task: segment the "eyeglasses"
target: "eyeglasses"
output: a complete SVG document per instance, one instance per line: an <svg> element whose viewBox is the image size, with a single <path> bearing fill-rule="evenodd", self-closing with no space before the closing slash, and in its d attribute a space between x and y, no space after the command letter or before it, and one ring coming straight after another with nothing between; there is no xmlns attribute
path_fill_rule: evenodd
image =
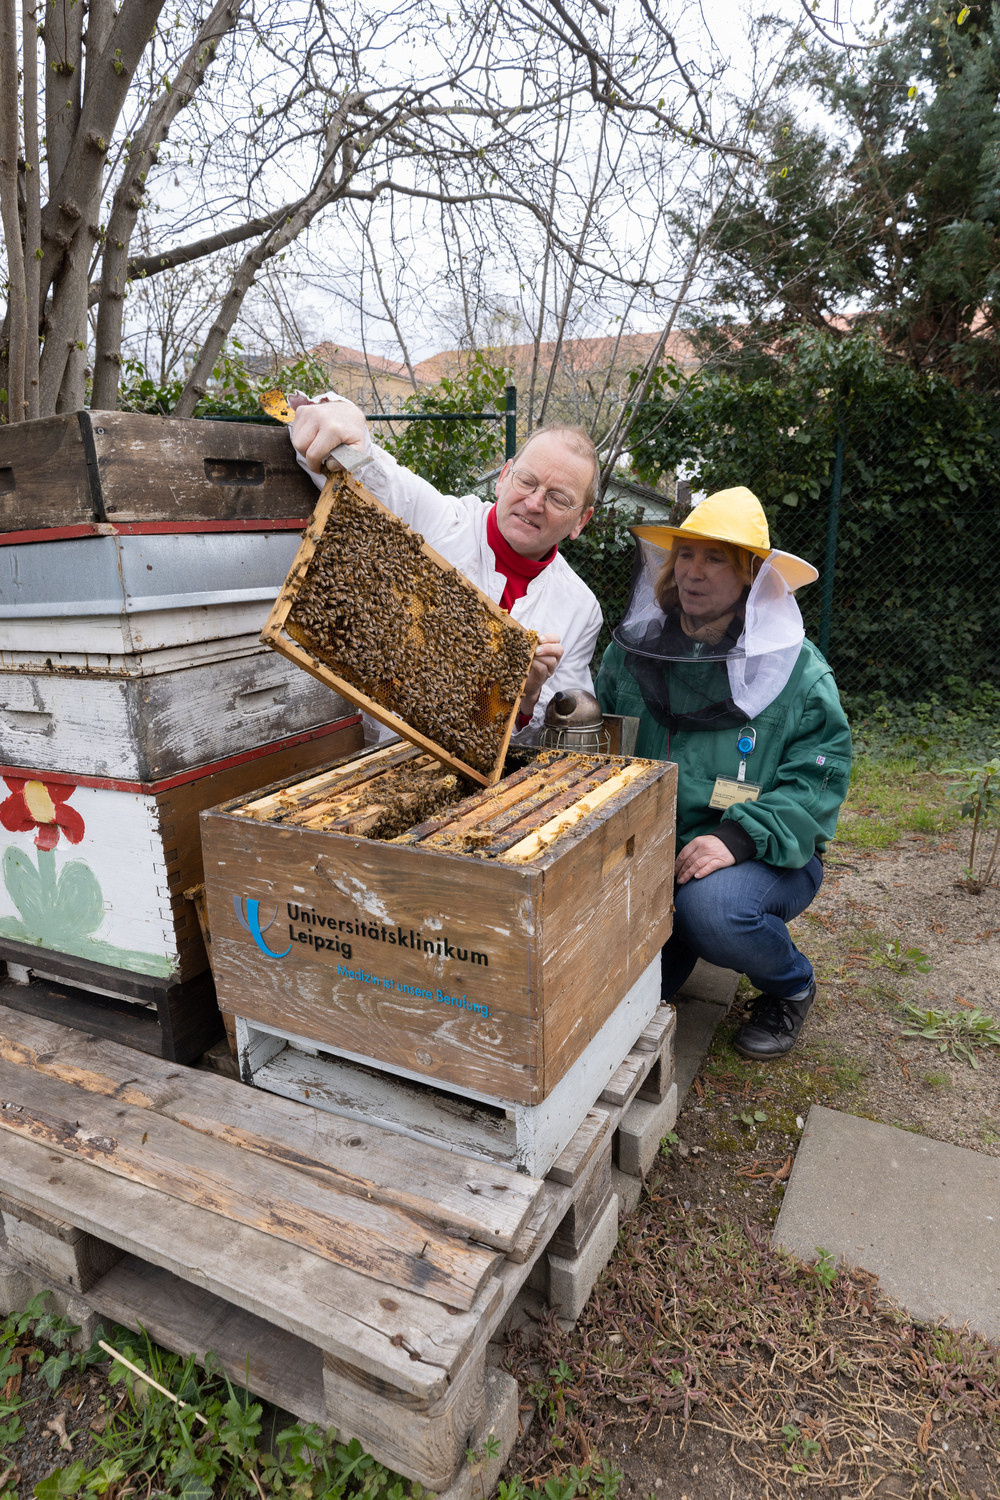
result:
<svg viewBox="0 0 1000 1500"><path fill-rule="evenodd" d="M510 470L509 477L512 487L519 496L526 497L538 491L541 483L526 471ZM557 512L567 513L582 508L582 503L574 503L565 495L558 491L546 490L543 495L543 502L548 509Z"/></svg>

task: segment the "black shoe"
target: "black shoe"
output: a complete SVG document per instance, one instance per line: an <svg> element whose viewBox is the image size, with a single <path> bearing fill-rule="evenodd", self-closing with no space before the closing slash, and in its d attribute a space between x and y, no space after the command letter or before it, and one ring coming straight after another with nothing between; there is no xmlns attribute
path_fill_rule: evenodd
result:
<svg viewBox="0 0 1000 1500"><path fill-rule="evenodd" d="M749 1059L767 1061L783 1056L791 1050L797 1039L807 1013L815 996L815 981L811 981L808 988L798 996L787 999L764 993L755 997L748 1005L749 1018L733 1037L733 1046L738 1053Z"/></svg>

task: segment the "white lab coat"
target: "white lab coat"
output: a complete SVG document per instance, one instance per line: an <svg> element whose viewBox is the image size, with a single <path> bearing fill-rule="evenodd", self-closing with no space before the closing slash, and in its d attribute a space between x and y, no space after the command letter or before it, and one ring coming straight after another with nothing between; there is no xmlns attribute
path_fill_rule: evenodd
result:
<svg viewBox="0 0 1000 1500"><path fill-rule="evenodd" d="M355 475L384 505L422 535L423 539L498 604L507 580L496 568L494 555L487 539L487 519L491 504L472 494L460 497L442 495L432 485L396 462L392 456L372 443L363 467ZM556 692L577 689L594 692L590 666L603 615L596 597L559 554L528 586L527 593L514 605L510 615L529 630L558 635L565 649L557 668L542 689L531 723L541 725L547 700ZM308 471L320 488L327 476Z"/></svg>

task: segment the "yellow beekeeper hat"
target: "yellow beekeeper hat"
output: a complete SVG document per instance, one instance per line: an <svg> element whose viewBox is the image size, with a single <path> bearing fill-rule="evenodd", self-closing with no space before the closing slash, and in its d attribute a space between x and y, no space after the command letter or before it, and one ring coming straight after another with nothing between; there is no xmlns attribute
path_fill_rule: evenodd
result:
<svg viewBox="0 0 1000 1500"><path fill-rule="evenodd" d="M714 493L699 503L678 527L651 524L631 527L632 534L661 548L672 550L678 540L705 540L726 541L769 561L792 591L814 581L819 577L817 568L801 558L771 547L767 519L760 502L748 487L739 486Z"/></svg>

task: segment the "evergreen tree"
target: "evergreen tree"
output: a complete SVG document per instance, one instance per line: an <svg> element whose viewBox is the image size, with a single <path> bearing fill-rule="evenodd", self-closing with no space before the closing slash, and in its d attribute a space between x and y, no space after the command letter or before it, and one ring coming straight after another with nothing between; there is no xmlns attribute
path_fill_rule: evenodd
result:
<svg viewBox="0 0 1000 1500"><path fill-rule="evenodd" d="M737 188L716 222L710 302L701 319L701 335L710 346L735 348L751 377L773 370L786 331L804 324L842 334L866 321L876 326L891 359L986 391L1000 387L1000 114L1000 7L901 0L884 43L867 55L817 47L788 69L783 107L757 122L764 144L758 173L748 188ZM809 100L824 110L824 124L805 123Z"/></svg>

